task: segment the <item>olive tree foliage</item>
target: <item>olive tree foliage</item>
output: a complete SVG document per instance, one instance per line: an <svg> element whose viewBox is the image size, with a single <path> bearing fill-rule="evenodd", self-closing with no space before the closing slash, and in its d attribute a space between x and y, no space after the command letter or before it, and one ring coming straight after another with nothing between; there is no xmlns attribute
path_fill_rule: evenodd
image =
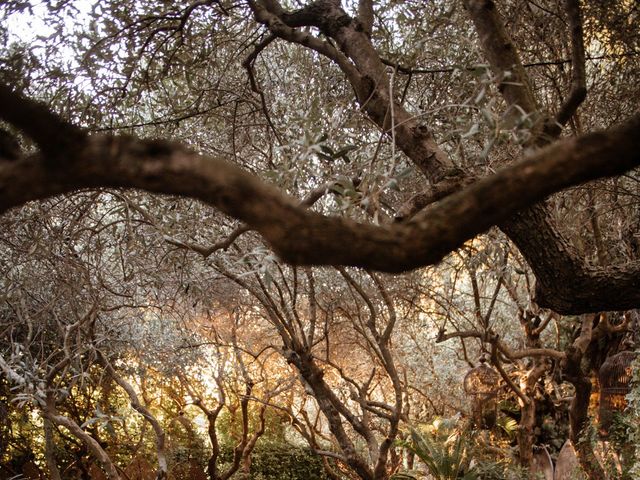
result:
<svg viewBox="0 0 640 480"><path fill-rule="evenodd" d="M113 378L127 379L117 360L135 350L141 363L172 359L186 368L200 364L188 330L166 328L165 317L207 316L219 309L243 312L256 330L242 323L247 345L261 345L285 359L297 390L289 403L252 391L238 397L281 410L314 452L323 454L328 475L337 478L343 468L362 478L386 478L400 463L393 443L401 434L400 423L428 412L461 408L456 399L432 397L420 363L420 349L438 336L472 329L509 359L508 343L522 340L509 323L523 311L548 316L539 306L570 314L637 308L640 303L638 252L639 132L637 7L632 2L492 0L356 3L199 0L192 2L4 2L2 8L0 110L0 210L6 223L3 256L6 331L12 335L2 349L3 373L21 383L19 350L33 358L34 381L22 392L55 422L70 425L116 479L118 472L92 436L56 415L57 397L96 359ZM54 335L65 348L45 351L28 330L36 313L46 316L37 335ZM493 226L484 257L468 254L476 242L464 243ZM506 263L505 237L516 246L521 280ZM532 272L536 280L509 297L507 274L523 281ZM393 278L373 271L400 272L442 262L442 268ZM44 390L39 386L57 355L64 361ZM40 35L17 33L25 21L38 19ZM159 476L163 470L162 433L155 425ZM452 380L455 363L445 372L435 362L430 370ZM120 384L142 417L146 406ZM207 415L216 409L202 397L198 407ZM475 362L462 343L461 362ZM81 188L89 191L43 201ZM180 387L197 395L195 385L186 382ZM133 189L182 197L152 196ZM211 454L215 458L215 418ZM219 475L214 460L209 474Z"/></svg>
<svg viewBox="0 0 640 480"><path fill-rule="evenodd" d="M636 6L627 2L505 2L480 1L374 4L365 0L355 5L329 1L297 5L263 2L124 3L118 2L48 4L33 11L50 27L45 36L21 45L6 31L2 117L23 142L21 151L10 151L2 168L2 209L81 187L115 186L181 195L203 200L258 231L287 262L353 265L396 272L435 263L473 236L497 224L518 247L536 274L538 303L565 313L637 307L637 259L625 242L635 238L633 192L638 188L635 173L609 182L541 203L550 193L596 178L623 174L637 164L637 118L634 113L637 66ZM310 210L299 199L327 183L336 196ZM592 229L573 228L563 220L578 207L592 217ZM33 6L9 1L3 8L6 26ZM617 233L603 232L602 217L619 219ZM589 255L591 245L599 245L604 263L596 266ZM630 262L618 256L621 249L632 253Z"/></svg>
<svg viewBox="0 0 640 480"><path fill-rule="evenodd" d="M460 382L459 374L443 354L438 366L447 372L448 383L430 383L431 372L425 366L437 330L431 328L431 338L418 338L426 317L434 313L427 298L436 296L441 305L447 302L431 287L438 283L436 271L430 279L425 271L398 277L343 269L290 267L279 262L258 236L240 229L224 233L235 240L224 249L197 243L186 236L186 232L197 231L195 241L203 241L224 225L202 224L203 207L180 201L168 216L162 204L142 196L119 194L117 200L126 204L131 214L130 222L144 226L137 233L146 238L157 238L162 242L147 253L180 267L182 291L193 298L213 321L214 341L229 344L228 336L241 338L246 352L273 355L290 366L284 369L294 381L293 392L255 401L265 403L290 419L293 438L308 444L312 451L321 456L328 474L335 479L344 471L362 478L384 478L398 468L401 456L393 441L403 436L401 424L455 410L460 404L452 400L450 381ZM167 339L155 336L145 349L158 358L158 345L180 350L191 346L172 341L170 330L165 329ZM217 326L217 307L236 312L239 323L232 335L222 323ZM198 404L214 426L223 404L203 397ZM198 374L191 363L187 363L191 372L182 371L183 387L189 390L189 377ZM166 374L175 375L172 366L183 362L168 359L163 355L159 362L170 366ZM321 191L308 195L304 200L309 204L322 198ZM218 434L215 428L208 431L214 445ZM449 388L449 394L443 396L437 387ZM200 254L183 257L189 250ZM192 319L187 323L194 325L199 321ZM281 374L270 370L272 376Z"/></svg>
<svg viewBox="0 0 640 480"><path fill-rule="evenodd" d="M176 367L198 364L198 354L175 356L180 345L193 343L198 333L184 327L184 315L195 316L197 307L187 293L189 282L178 265L164 261L161 256L145 258L144 253L162 240L147 242L138 233L141 225L130 215L125 202L106 192L83 192L72 197L32 205L3 217L1 245L2 293L0 359L0 376L8 388L2 399L7 402L8 441L16 439L15 432L24 422L18 413L32 411L39 418L41 434L31 437L44 439L44 449L34 440L22 445L4 444L0 457L0 465L7 474L17 475L11 466L22 448L31 455L42 454L51 478L71 478L74 468L86 474L96 461L110 478L121 478L119 467L125 466L137 455L149 455L156 463L157 478L166 478L169 466L165 427L154 412L144 387L145 372L169 360Z"/></svg>

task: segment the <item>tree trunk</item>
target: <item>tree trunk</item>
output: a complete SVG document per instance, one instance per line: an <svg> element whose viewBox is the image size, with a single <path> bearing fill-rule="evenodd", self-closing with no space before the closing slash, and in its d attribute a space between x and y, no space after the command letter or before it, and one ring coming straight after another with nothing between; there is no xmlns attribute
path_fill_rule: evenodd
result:
<svg viewBox="0 0 640 480"><path fill-rule="evenodd" d="M99 443L72 420L56 413L47 412L47 415L53 423L63 426L84 443L89 450L102 466L107 476L111 480L122 480L115 465L104 450L99 444Z"/></svg>
<svg viewBox="0 0 640 480"><path fill-rule="evenodd" d="M53 424L47 417L43 417L45 440L45 457L47 466L49 471L50 480L61 480L60 474L55 457L55 446L53 434Z"/></svg>
<svg viewBox="0 0 640 480"><path fill-rule="evenodd" d="M528 470L531 469L533 458L534 433L536 408L534 400L530 399L528 403L521 402L521 417L517 436L519 449L519 459L522 467Z"/></svg>
<svg viewBox="0 0 640 480"><path fill-rule="evenodd" d="M592 386L588 377L581 375L571 381L575 388L575 394L571 404L569 413L570 425L570 438L576 449L576 453L580 465L590 480L606 480L606 473L595 455L590 439L585 437L586 430L589 424L588 413L589 402Z"/></svg>

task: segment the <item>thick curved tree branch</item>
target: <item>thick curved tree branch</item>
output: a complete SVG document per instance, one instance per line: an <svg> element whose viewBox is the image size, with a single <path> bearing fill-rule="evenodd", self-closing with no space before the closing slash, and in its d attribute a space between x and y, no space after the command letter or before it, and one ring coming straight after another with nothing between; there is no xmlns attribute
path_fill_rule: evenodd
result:
<svg viewBox="0 0 640 480"><path fill-rule="evenodd" d="M531 267L536 277L536 303L541 307L551 309L560 314L579 314L583 313L637 308L631 304L637 302L636 293L640 291L640 260L619 265L595 266L589 265L576 249L560 232L552 220L547 206L542 203L521 211L506 221L500 223L500 229L512 239Z"/></svg>
<svg viewBox="0 0 640 480"><path fill-rule="evenodd" d="M292 29L305 26L314 26L334 41L350 62L348 71L343 70L354 89L363 110L386 133L391 127L390 113L392 101L394 114L394 139L397 145L430 180L431 186L401 209L398 217L405 219L427 205L470 183L464 172L449 173L455 170L453 161L440 149L427 126L420 124L392 97L384 64L358 20L350 18L335 1L321 0L311 3L297 11L286 12L276 0L264 1L270 13ZM500 227L518 247L533 269L538 280L536 301L542 306L551 308L560 313L579 313L601 309L630 308L629 298L636 296L639 265L613 266L595 270L587 264L577 250L561 233L553 221L546 205L539 204L499 223ZM533 123L531 139L528 144L540 146L547 144L559 135L560 129L555 119L538 111L538 107L516 48L504 25L494 2L490 0L467 0L465 4L474 22L484 51L500 83L499 87L513 114L530 116ZM611 292L615 293L620 304L600 301ZM578 50L580 39L574 35L574 58ZM355 67L359 75L352 74ZM580 75L577 68L573 74Z"/></svg>
<svg viewBox="0 0 640 480"><path fill-rule="evenodd" d="M640 114L636 114L627 123L606 131L560 141L539 150L503 170L433 204L408 222L385 227L357 223L343 218L326 217L306 209L296 201L236 166L221 160L198 154L177 143L142 140L126 136L90 136L80 148L74 146L67 166L56 166L47 161L47 152L0 165L0 211L35 200L83 188L102 187L140 188L153 192L180 195L201 200L242 221L263 235L281 257L290 263L348 265L392 272L404 271L436 263L467 240L510 217L516 212L563 188L597 178L620 174L640 164ZM640 306L640 288L627 289L625 297L615 294L606 283L608 269L590 271L575 279L581 286L590 287L588 308L600 310L626 309ZM616 269L619 286L637 287L639 278L637 265ZM584 308L573 304L564 309L574 311ZM32 101L18 96L24 105Z"/></svg>
<svg viewBox="0 0 640 480"><path fill-rule="evenodd" d="M258 2L250 1L249 4L253 11L258 22L263 24L276 36L284 39L290 42L299 44L309 48L325 56L335 62L347 76L352 85L360 83L360 76L358 72L348 59L331 44L316 37L309 33L298 30L289 25L275 12L281 12L281 7L276 7L272 5L271 8L263 4L271 5L274 2Z"/></svg>
<svg viewBox="0 0 640 480"><path fill-rule="evenodd" d="M17 95L7 86L0 84L0 119L12 125L34 141L40 148L48 153L50 160L55 157L69 154L84 142L86 134L82 129L64 121L60 117L49 110L45 105L38 102L25 102L21 96Z"/></svg>
<svg viewBox="0 0 640 480"><path fill-rule="evenodd" d="M387 68L379 56L360 20L352 18L343 10L338 2L327 0L317 0L297 11L286 12L276 0L262 1L264 11L269 13L270 17L261 14L260 7L254 10L258 21L264 24L274 33L289 41L315 49L308 41L298 37L303 34L297 28L313 26L317 28L326 36L332 39L340 50L338 55L332 52L326 53L316 50L333 60L341 69L354 90L362 109L383 132L388 133L393 129L393 136L398 147L410 158L432 183L439 183L454 166L452 160L440 147L427 126L422 124L396 100L391 90ZM286 25L296 36L291 33L284 35L279 32L285 32L281 24Z"/></svg>
<svg viewBox="0 0 640 480"><path fill-rule="evenodd" d="M425 190L413 196L399 208L395 216L394 220L401 221L409 219L429 205L450 195L473 183L476 179L469 176L458 175L456 170L453 175L447 176L442 180L436 184L430 186Z"/></svg>
<svg viewBox="0 0 640 480"><path fill-rule="evenodd" d="M624 265L615 265L599 268L591 267L558 229L546 204L540 203L520 212L498 225L515 244L526 259L536 276L536 301L540 306L550 308L559 313L581 313L605 310L631 308L625 300L637 292L640 281L640 262ZM510 107L516 105L536 120L529 146L545 146L562 132L556 120L537 112L538 108L530 88L528 78L520 62L517 51L492 0L467 0L465 4L474 22L485 54L495 72L501 72L511 68L511 81L500 90ZM567 0L567 7L572 27L573 54L575 66L573 73L574 85L579 91L584 73L584 57L579 6L571 0ZM606 294L612 297L610 302L600 303Z"/></svg>

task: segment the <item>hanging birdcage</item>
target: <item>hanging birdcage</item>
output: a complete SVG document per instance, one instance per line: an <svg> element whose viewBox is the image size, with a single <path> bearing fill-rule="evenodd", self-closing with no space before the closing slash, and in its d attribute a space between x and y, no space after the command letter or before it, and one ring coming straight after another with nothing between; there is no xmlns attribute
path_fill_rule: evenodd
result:
<svg viewBox="0 0 640 480"><path fill-rule="evenodd" d="M629 351L623 351L608 358L600 368L598 377L600 386L600 395L599 416L601 433L606 436L616 413L621 413L626 409L627 405L626 396L630 391L630 385L632 378L632 364L636 356L635 352Z"/></svg>
<svg viewBox="0 0 640 480"><path fill-rule="evenodd" d="M480 358L480 365L472 369L465 375L464 382L464 392L471 397L472 405L473 421L478 428L492 428L495 424L497 416L497 404L496 400L500 378L498 373L493 369L485 364L486 359Z"/></svg>

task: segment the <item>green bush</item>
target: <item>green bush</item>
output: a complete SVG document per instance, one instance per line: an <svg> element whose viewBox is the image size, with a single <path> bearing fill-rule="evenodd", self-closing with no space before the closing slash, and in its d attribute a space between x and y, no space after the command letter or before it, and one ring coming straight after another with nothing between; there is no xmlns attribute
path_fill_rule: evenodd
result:
<svg viewBox="0 0 640 480"><path fill-rule="evenodd" d="M313 454L310 449L291 445L283 442L259 441L251 457L250 480L327 480L328 478L324 470L321 458ZM223 453L223 461L230 462L232 457L232 447L225 447Z"/></svg>

